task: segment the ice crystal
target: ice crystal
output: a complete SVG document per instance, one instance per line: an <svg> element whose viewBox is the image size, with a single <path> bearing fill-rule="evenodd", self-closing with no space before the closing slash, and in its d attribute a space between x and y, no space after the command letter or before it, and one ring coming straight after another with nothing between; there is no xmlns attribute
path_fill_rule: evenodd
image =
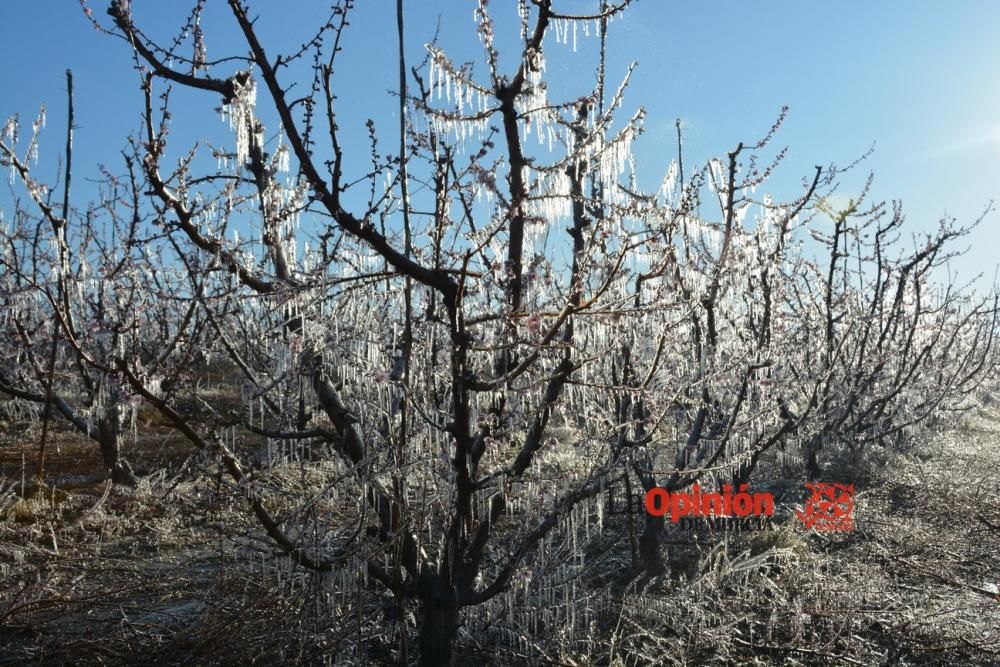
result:
<svg viewBox="0 0 1000 667"><path fill-rule="evenodd" d="M232 100L222 108L224 116L228 118L230 127L236 134L236 166L241 169L248 159L252 133L261 131L255 117L256 93L256 83L252 74L244 79L238 76L233 77L234 93Z"/></svg>

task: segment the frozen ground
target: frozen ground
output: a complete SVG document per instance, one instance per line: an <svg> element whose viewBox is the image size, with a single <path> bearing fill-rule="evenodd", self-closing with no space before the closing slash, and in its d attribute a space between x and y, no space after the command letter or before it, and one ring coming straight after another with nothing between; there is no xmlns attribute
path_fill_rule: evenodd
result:
<svg viewBox="0 0 1000 667"><path fill-rule="evenodd" d="M983 412L929 436L910 452L873 452L863 467L847 463L830 474L858 480L853 533L804 533L794 518L784 518L770 531L731 535L712 544L669 544L672 575L649 581L630 572L626 541L601 553L597 572L580 587L589 604L601 606L600 622L584 647L562 643L550 632L530 637L530 659L522 647L488 646L483 639L460 638L460 655L481 662L575 664L734 664L835 665L1000 664L1000 416ZM331 607L311 578L289 575L240 507L238 492L215 475L213 463L185 462L184 451L158 436L144 439L142 456L173 471L147 476L137 490L109 488L98 477L95 452L65 440L49 462L61 474L56 489L27 486L22 498L21 460L32 461L35 437L10 428L0 444L0 665L47 664L251 664L378 663L392 659L391 648L379 644L379 630L357 624L350 604ZM359 590L356 604L365 606L367 620L386 617L379 594Z"/></svg>

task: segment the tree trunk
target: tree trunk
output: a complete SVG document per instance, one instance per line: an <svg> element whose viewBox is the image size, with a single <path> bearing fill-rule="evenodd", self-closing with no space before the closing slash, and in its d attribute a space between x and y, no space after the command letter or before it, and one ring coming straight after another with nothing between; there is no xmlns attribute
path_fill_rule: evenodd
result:
<svg viewBox="0 0 1000 667"><path fill-rule="evenodd" d="M114 406L109 408L105 415L98 423L98 437L105 468L110 471L110 475L114 484L120 484L135 487L138 482L129 464L120 455L120 435L122 428L122 419L120 407Z"/></svg>
<svg viewBox="0 0 1000 667"><path fill-rule="evenodd" d="M664 517L654 517L646 512L643 532L639 539L639 553L642 570L650 576L656 576L664 573L666 569L663 560L660 547L660 537L663 531Z"/></svg>
<svg viewBox="0 0 1000 667"><path fill-rule="evenodd" d="M818 459L818 453L821 446L821 442L818 436L814 436L809 442L807 446L806 459L805 463L807 479L811 481L815 481L821 476L822 472Z"/></svg>
<svg viewBox="0 0 1000 667"><path fill-rule="evenodd" d="M436 596L424 601L420 634L420 665L426 667L449 667L454 664L454 657L453 650L459 615L459 609L453 597L448 598Z"/></svg>

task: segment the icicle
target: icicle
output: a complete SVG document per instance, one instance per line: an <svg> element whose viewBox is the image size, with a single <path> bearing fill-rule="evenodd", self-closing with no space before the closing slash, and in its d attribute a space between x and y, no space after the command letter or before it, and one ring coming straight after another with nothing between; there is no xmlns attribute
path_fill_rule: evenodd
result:
<svg viewBox="0 0 1000 667"><path fill-rule="evenodd" d="M436 54L431 49L431 54L429 68L429 74L428 78L429 82L429 89L432 95L435 88L438 70ZM429 49L430 51L429 45L427 45Z"/></svg>

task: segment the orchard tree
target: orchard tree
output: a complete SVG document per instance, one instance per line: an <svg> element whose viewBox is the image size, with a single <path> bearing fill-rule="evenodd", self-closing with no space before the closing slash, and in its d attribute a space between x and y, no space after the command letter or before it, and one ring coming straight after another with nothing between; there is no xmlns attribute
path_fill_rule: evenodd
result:
<svg viewBox="0 0 1000 667"><path fill-rule="evenodd" d="M409 617L419 612L419 659L424 665L453 663L459 628L535 660L549 649L576 654L591 652L602 607L581 589L590 558L605 536L605 494L751 483L760 462L790 442L802 447L811 475L820 475L819 451L827 442L862 447L963 402L993 366L996 305L992 297L976 302L951 286L931 297L930 281L963 230L946 225L907 254L893 250L903 217L878 205L838 212L826 206L844 170L818 166L785 204L759 195L785 153L771 148L785 112L760 140L739 143L722 158L685 170L679 124L675 158L658 189L649 192L630 151L643 128L644 110L626 112L630 67L606 89L605 57L609 24L629 3L601 2L594 14L571 14L555 0L519 0L517 57L504 65L487 0L477 2L473 18L484 52L479 64L459 65L433 40L419 63L407 62L403 2L397 0L398 87L393 98L399 127L343 127L337 114L356 97L337 82L341 51L354 2L343 0L294 50L282 55L265 44L249 3L229 0L227 12L242 46L207 59L214 30L195 1L175 38L155 34L125 0L114 0L100 29L123 40L141 80L141 132L123 153L127 179L106 174L103 203L79 214L75 245L64 239L71 213L65 195L60 216L16 149L18 125L9 125L2 152L52 234L33 235L26 207L5 238L10 336L0 391L60 412L91 437L123 421L122 402L148 404L193 445L219 459L291 571L310 571L329 596L331 622L357 620L338 646L406 664L411 656ZM553 50L575 48L579 32L597 48L593 85L568 99L550 99L545 65ZM175 149L172 140L197 114L170 107L179 87L207 110L219 106L232 138ZM646 515L640 531L627 519L634 566L649 575L663 573L663 519ZM186 408L198 379L192 361L225 358L224 392L196 396L196 412ZM371 149L354 155L343 136L364 131ZM92 341L78 333L92 322L106 338ZM393 620L388 636L372 609Z"/></svg>
<svg viewBox="0 0 1000 667"><path fill-rule="evenodd" d="M813 234L829 255L824 261L803 262L792 286L794 318L816 323L798 339L806 343L797 367L814 369L817 390L808 403L816 412L816 421L805 447L807 473L814 480L822 474L818 453L828 444L840 445L857 454L872 443L901 443L916 426L935 416L970 408L996 365L997 294L978 296L949 275L946 285L933 280L958 253L951 247L974 227L961 227L952 219L942 219L934 232L912 236L912 250L900 249L904 218L900 205L879 203L862 210L863 198L842 211L823 210L829 222L826 230L813 230ZM804 301L807 285L812 297Z"/></svg>
<svg viewBox="0 0 1000 667"><path fill-rule="evenodd" d="M341 147L334 68L351 3L336 5L328 23L293 56L275 57L261 44L247 5L229 3L250 55L234 55L222 77L202 59L201 4L195 6L187 27L198 26L191 58L153 42L137 25L128 3L114 2L109 10L115 29L135 50L145 82L144 135L133 158L142 164L156 219L203 291L192 291L225 351L244 374L241 394L256 407L255 424L245 412L239 426L266 437L272 450L334 449L341 458L334 471L364 502L353 507L358 529L328 527L310 545L297 521L332 503L335 484L297 509L282 530L263 508L264 485L256 486L223 434L238 421L220 411L215 427L204 434L141 380L127 357L115 361L132 388L164 413L196 446L217 448L273 535L298 564L323 571L358 567L392 592L402 616L411 598L421 604L420 656L428 665L449 662L461 611L530 584L527 567L551 534L582 516L586 525L599 498L580 513L577 506L598 496L623 454L600 428L582 428L565 414L599 401L575 378L609 341L600 340L617 308L615 286L653 232L641 223L645 207L616 184L628 165L629 146L641 128L641 111L611 134L612 117L622 103L622 90L603 103L603 89L566 103L549 103L543 78L545 36L554 24L564 42L574 21L605 22L625 7L611 6L587 18L562 15L547 2L522 6L523 50L513 74L501 73L491 18L483 2L475 14L487 58L484 84L432 45L422 68L407 70L401 41L399 153L384 159L372 124L368 204L360 212L346 209L348 158ZM221 103L235 133L235 151L214 151L223 168L195 177L199 156L192 152L172 168L164 162L170 119L159 82L204 90ZM290 100L282 74L307 57L314 63L308 97ZM268 147L263 115L256 113L259 86L280 122L280 138ZM553 145L548 161L529 157L523 140L529 129ZM243 216L258 230L242 241L229 230ZM427 206L416 206L409 191L419 181ZM369 516L376 526L370 540L362 529ZM552 433L557 422L568 426L561 439ZM399 634L401 656L407 652L405 630ZM569 221L568 233L554 229L559 220Z"/></svg>
<svg viewBox="0 0 1000 667"><path fill-rule="evenodd" d="M44 106L32 124L30 137L21 142L22 127L16 116L7 121L0 142L0 164L10 169L10 182L22 185L13 213L14 219L0 233L0 291L3 306L0 323L0 393L35 406L44 414L37 475L44 477L44 457L53 409L79 432L99 445L104 466L113 482L134 485L137 481L122 451L130 423L133 427L137 402L127 386L109 364L122 354L153 361L157 348L165 361L177 344L184 328L168 300L159 300L166 276L158 273L142 250L138 181L141 177L134 163L126 159L127 175L121 179L105 174L101 199L80 211L71 206L73 123L72 73L68 71L69 109L64 172L61 187L51 187L35 177L31 166L38 160L39 135L46 121ZM154 337L145 334L155 320L163 324Z"/></svg>

